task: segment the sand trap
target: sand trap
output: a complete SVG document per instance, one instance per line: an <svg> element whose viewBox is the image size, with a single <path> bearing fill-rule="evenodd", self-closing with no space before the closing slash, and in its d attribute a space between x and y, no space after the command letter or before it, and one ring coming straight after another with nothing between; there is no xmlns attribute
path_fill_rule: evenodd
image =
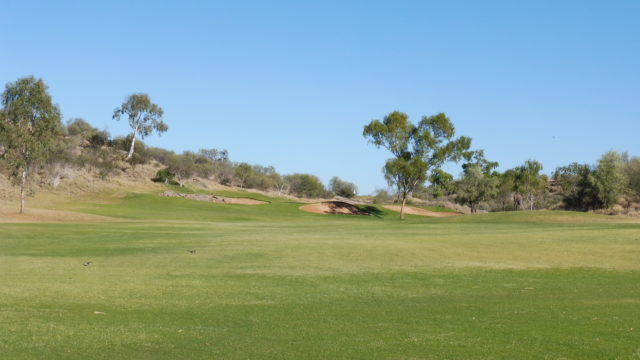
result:
<svg viewBox="0 0 640 360"><path fill-rule="evenodd" d="M246 198L237 198L225 197L216 195L198 194L187 194L179 193L172 191L166 191L161 194L161 196L172 197L179 197L192 200L208 202L224 204L256 205L268 204L268 202L254 199Z"/></svg>
<svg viewBox="0 0 640 360"><path fill-rule="evenodd" d="M354 215L371 215L370 213L355 206L351 204L345 202L337 201L327 201L329 202L324 202L305 205L299 207L300 210L313 213L322 214L331 214Z"/></svg>
<svg viewBox="0 0 640 360"><path fill-rule="evenodd" d="M409 206L405 206L404 210L405 214L409 214L422 216L435 217L445 217L459 215L461 214L454 212L436 212L428 210ZM384 205L383 207L390 210L397 212L401 212L401 206L397 205Z"/></svg>

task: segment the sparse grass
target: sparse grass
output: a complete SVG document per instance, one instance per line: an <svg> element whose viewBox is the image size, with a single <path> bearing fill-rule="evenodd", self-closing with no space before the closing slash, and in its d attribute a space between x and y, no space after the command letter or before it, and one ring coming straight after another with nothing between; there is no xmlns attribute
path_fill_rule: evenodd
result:
<svg viewBox="0 0 640 360"><path fill-rule="evenodd" d="M99 204L73 205L74 210L124 219L118 223L0 224L0 357L10 359L208 359L213 358L236 359L381 359L634 359L640 348L640 224L633 219L564 212L499 213L445 218L410 217L402 223L395 213L380 208L381 217L322 215L300 212L298 203L251 194L253 198L271 201L268 205L251 206L214 204L143 194L131 194L123 198ZM245 193L219 195L243 197Z"/></svg>

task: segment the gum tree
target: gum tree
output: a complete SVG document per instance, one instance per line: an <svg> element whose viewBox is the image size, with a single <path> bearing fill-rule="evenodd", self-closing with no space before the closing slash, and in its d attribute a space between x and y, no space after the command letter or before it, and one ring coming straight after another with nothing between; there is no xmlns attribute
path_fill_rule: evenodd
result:
<svg viewBox="0 0 640 360"><path fill-rule="evenodd" d="M431 116L423 116L420 122L416 125L410 122L407 115L397 110L385 116L382 121L374 120L364 127L363 136L377 147L382 147L390 151L394 157L386 161L383 171L386 179L390 186L396 186L402 201L400 218L404 220L404 209L407 197L419 186L425 183L433 171L440 169L443 164L449 161L457 161L463 158L468 158L473 154L469 150L471 139L463 136L454 139L455 129L448 117L443 113Z"/></svg>
<svg viewBox="0 0 640 360"><path fill-rule="evenodd" d="M152 103L148 95L141 93L136 93L127 97L121 106L115 109L113 115L113 119L120 121L122 116L127 117L132 130L132 134L131 145L126 160L130 160L133 156L135 144L138 135L142 140L147 136L151 135L154 131L160 134L167 131L168 127L163 121L162 117L164 113L162 108L156 104Z"/></svg>
<svg viewBox="0 0 640 360"><path fill-rule="evenodd" d="M482 150L478 150L474 155L473 161L462 165L463 171L461 178L456 182L456 202L470 207L472 213L476 213L481 202L488 200L497 195L500 183L499 174L493 170L498 166L498 162L492 162L485 159Z"/></svg>
<svg viewBox="0 0 640 360"><path fill-rule="evenodd" d="M9 177L15 185L20 185L20 213L24 213L25 201L25 191L31 175L34 169L48 160L61 128L61 114L58 106L53 104L44 82L31 76L19 79L12 83L7 84L1 98L1 102L3 107L0 111L0 143L4 148L3 156L9 168Z"/></svg>

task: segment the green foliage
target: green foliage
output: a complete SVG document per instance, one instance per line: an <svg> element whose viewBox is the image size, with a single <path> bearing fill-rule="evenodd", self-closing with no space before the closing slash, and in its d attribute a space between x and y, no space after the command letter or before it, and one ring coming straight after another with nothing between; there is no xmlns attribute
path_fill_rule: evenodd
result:
<svg viewBox="0 0 640 360"><path fill-rule="evenodd" d="M569 165L557 168L552 177L562 189L563 202L566 209L580 210L587 211L593 209L597 209L603 207L599 197L594 175L594 171L591 166L586 164L573 163Z"/></svg>
<svg viewBox="0 0 640 360"><path fill-rule="evenodd" d="M465 164L462 178L456 184L456 195L455 199L458 203L469 206L472 213L476 213L481 202L486 201L497 195L500 182L497 174L491 174L491 168L484 168L481 163L475 162L473 163Z"/></svg>
<svg viewBox="0 0 640 360"><path fill-rule="evenodd" d="M238 179L239 183L241 189L244 188L245 181L246 181L248 177L252 175L253 171L253 169L250 164L244 163L242 163L235 167L234 174L237 179Z"/></svg>
<svg viewBox="0 0 640 360"><path fill-rule="evenodd" d="M198 152L199 155L208 159L213 163L218 162L224 162L229 161L228 152L227 150L219 150L215 148L211 148L209 149L200 149Z"/></svg>
<svg viewBox="0 0 640 360"><path fill-rule="evenodd" d="M140 164L144 164L151 160L151 155L148 151L145 143L141 141L135 141L137 151L132 154L129 160L132 165ZM112 145L114 149L123 152L125 152L133 146L134 142L134 138L132 134L125 136L118 136L112 140Z"/></svg>
<svg viewBox="0 0 640 360"><path fill-rule="evenodd" d="M166 132L168 128L162 119L164 113L162 108L152 102L147 94L137 93L127 97L121 106L115 109L113 115L113 119L120 120L122 116L127 117L129 124L133 130L131 136L131 146L126 160L130 160L133 155L136 138L138 136L143 139L154 132L161 133Z"/></svg>
<svg viewBox="0 0 640 360"><path fill-rule="evenodd" d="M598 162L597 166L593 175L598 198L602 204L604 208L610 208L619 199L623 192L627 181L624 171L624 165L621 154L614 151L611 151L604 154Z"/></svg>
<svg viewBox="0 0 640 360"><path fill-rule="evenodd" d="M154 147L150 147L146 150L150 158L162 164L166 165L171 157L175 155L176 154L172 151L161 148Z"/></svg>
<svg viewBox="0 0 640 360"><path fill-rule="evenodd" d="M625 195L628 203L635 200L635 201L639 200L640 196L640 157L634 157L629 160L627 155L626 159L624 169L625 176L627 180L627 183L625 191Z"/></svg>
<svg viewBox="0 0 640 360"><path fill-rule="evenodd" d="M327 192L324 186L318 177L308 174L293 174L289 175L285 175L285 179L289 185L289 192L299 197L312 198L318 198L326 196Z"/></svg>
<svg viewBox="0 0 640 360"><path fill-rule="evenodd" d="M329 186L329 190L335 195L347 198L351 198L357 196L357 189L356 185L350 182L344 181L337 177L333 177L330 181Z"/></svg>
<svg viewBox="0 0 640 360"><path fill-rule="evenodd" d="M377 147L383 147L390 151L394 157L386 162L384 168L385 177L390 186L396 186L402 199L403 207L408 196L419 186L424 184L434 170L439 169L446 161L457 161L463 158L468 158L473 154L468 151L472 140L465 136L454 139L454 127L450 120L442 113L432 116L424 116L416 126L408 120L408 115L398 111L394 111L381 120L374 120L364 127L363 136ZM400 216L402 219L404 214L402 210Z"/></svg>
<svg viewBox="0 0 640 360"><path fill-rule="evenodd" d="M5 89L1 96L1 103L3 107L0 111L0 143L4 148L3 158L9 169L9 177L13 183L20 185L20 212L23 212L25 188L30 178L30 174L36 166L46 163L51 157L51 151L62 129L61 120L61 114L58 106L53 104L44 81L31 77L26 77L5 85Z"/></svg>
<svg viewBox="0 0 640 360"><path fill-rule="evenodd" d="M67 133L70 136L76 136L80 137L85 140L90 138L97 130L82 118L74 118L69 120L66 127Z"/></svg>
<svg viewBox="0 0 640 360"><path fill-rule="evenodd" d="M167 167L171 173L175 174L176 177L180 186L184 186L184 182L192 177L195 171L196 167L195 161L195 157L193 153L188 151L180 155L174 155L168 158Z"/></svg>
<svg viewBox="0 0 640 360"><path fill-rule="evenodd" d="M515 185L514 182L515 174L514 170L508 170L501 174L498 174L497 177L499 182L498 186L497 191L492 201L489 201L488 204L490 211L507 211L516 210L516 206L514 203L514 196L513 189Z"/></svg>
<svg viewBox="0 0 640 360"><path fill-rule="evenodd" d="M374 193L373 203L383 205L392 203L394 198L392 194L391 194L385 189L376 189Z"/></svg>
<svg viewBox="0 0 640 360"><path fill-rule="evenodd" d="M455 183L452 175L446 172L441 169L435 169L431 174L429 180L431 193L434 198L439 198L450 194L455 191Z"/></svg>
<svg viewBox="0 0 640 360"><path fill-rule="evenodd" d="M168 168L164 168L162 169L157 171L156 175L152 179L152 181L156 182L160 182L165 184L168 185L178 185L178 182L175 181L175 174Z"/></svg>
<svg viewBox="0 0 640 360"><path fill-rule="evenodd" d="M528 209L533 210L535 206L536 200L540 198L545 190L546 178L545 176L540 174L543 168L542 164L535 160L527 160L524 165L516 168L512 174L513 178L513 191L522 196L524 201L528 204Z"/></svg>
<svg viewBox="0 0 640 360"><path fill-rule="evenodd" d="M262 190L269 190L274 189L283 182L282 177L276 171L274 167L270 166L253 165L248 177L246 178L245 183L245 187Z"/></svg>

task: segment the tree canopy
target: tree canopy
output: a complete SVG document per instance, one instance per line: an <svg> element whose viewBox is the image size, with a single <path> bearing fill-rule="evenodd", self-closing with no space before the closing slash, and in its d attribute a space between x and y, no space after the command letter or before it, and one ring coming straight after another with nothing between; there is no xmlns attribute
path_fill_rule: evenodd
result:
<svg viewBox="0 0 640 360"><path fill-rule="evenodd" d="M132 137L131 146L126 159L128 160L132 158L134 150L136 138L138 136L143 139L153 133L154 131L160 134L168 130L168 126L164 123L162 118L164 113L163 109L156 104L151 102L151 100L147 94L137 93L127 97L121 106L115 109L113 115L113 119L120 120L122 116L126 116L132 129Z"/></svg>
<svg viewBox="0 0 640 360"><path fill-rule="evenodd" d="M376 146L385 148L391 152L394 157L386 161L384 168L385 178L391 186L396 186L402 201L400 217L404 219L404 208L407 197L419 186L425 183L431 172L439 168L448 161L457 161L463 158L468 158L473 154L469 150L471 142L470 138L462 136L454 139L455 129L452 123L443 112L432 116L423 116L420 122L415 125L409 121L408 115L397 110L385 116L382 121L374 120L364 127L363 136Z"/></svg>
<svg viewBox="0 0 640 360"><path fill-rule="evenodd" d="M500 184L499 174L492 171L498 166L498 162L491 162L485 159L483 151L477 151L473 157L473 161L462 165L463 173L461 178L456 184L456 202L469 206L472 213L476 213L481 202L485 201L496 196L498 192L498 188Z"/></svg>
<svg viewBox="0 0 640 360"><path fill-rule="evenodd" d="M4 148L3 156L10 169L9 176L13 183L20 185L20 213L24 212L25 190L34 167L45 162L49 157L52 148L61 129L61 114L58 106L53 104L51 97L48 93L48 88L42 80L32 76L19 79L12 83L7 84L1 98L1 102L3 107L0 111L0 143Z"/></svg>

